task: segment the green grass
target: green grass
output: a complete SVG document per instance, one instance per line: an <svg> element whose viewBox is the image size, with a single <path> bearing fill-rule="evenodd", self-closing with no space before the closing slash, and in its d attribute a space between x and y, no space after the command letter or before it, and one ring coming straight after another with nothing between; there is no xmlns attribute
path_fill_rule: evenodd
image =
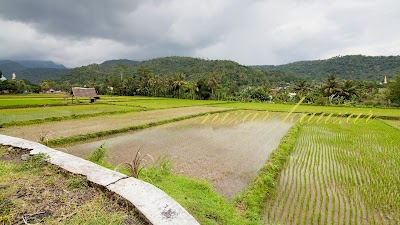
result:
<svg viewBox="0 0 400 225"><path fill-rule="evenodd" d="M396 127L400 129L400 120L387 120L383 121L390 125Z"/></svg>
<svg viewBox="0 0 400 225"><path fill-rule="evenodd" d="M171 173L170 170L170 161L164 158L164 159L157 161L156 165L143 170L139 178L156 186L164 191L179 203L192 215L193 215L200 224L233 224L231 225L238 224L239 225L248 224L248 221L238 213L234 205L234 204L227 202L222 196L215 192L208 182L194 179ZM126 173L128 171L121 171Z"/></svg>
<svg viewBox="0 0 400 225"><path fill-rule="evenodd" d="M62 106L49 107L31 108L9 109L2 109L0 117L0 126L4 127L9 126L20 125L35 124L44 122L49 121L59 121L69 119L74 119L79 118L96 116L115 113L120 113L134 111L139 111L139 109L130 107L119 106L115 106L99 104L93 105L84 105Z"/></svg>
<svg viewBox="0 0 400 225"><path fill-rule="evenodd" d="M56 106L67 105L67 102L66 102L61 99L37 99L33 98L31 99L27 99L23 98L25 99L0 99L0 109L3 108L14 108L33 107L39 107L43 106L48 105Z"/></svg>
<svg viewBox="0 0 400 225"><path fill-rule="evenodd" d="M42 99L63 99L64 94L6 94L4 95L0 95L0 100L5 99Z"/></svg>
<svg viewBox="0 0 400 225"><path fill-rule="evenodd" d="M88 159L90 161L96 163L100 163L104 162L106 154L107 148L106 150L105 143L104 143L98 147L95 151L91 153Z"/></svg>
<svg viewBox="0 0 400 225"><path fill-rule="evenodd" d="M44 160L44 156L38 155L29 158L28 162L17 162L19 155L7 155L11 160L0 160L0 224L92 224L143 224L136 212L118 203L118 197L104 191L89 184L87 180L84 178L66 173L48 164ZM0 147L0 157L6 156L6 150Z"/></svg>
<svg viewBox="0 0 400 225"><path fill-rule="evenodd" d="M130 98L122 98L114 101L108 100L102 101L103 103L108 104L118 105L129 106L141 107L151 109L162 109L169 108L186 107L193 106L210 105L214 105L224 107L225 103L228 103L223 101L203 100L178 99L170 98L146 98L132 97Z"/></svg>

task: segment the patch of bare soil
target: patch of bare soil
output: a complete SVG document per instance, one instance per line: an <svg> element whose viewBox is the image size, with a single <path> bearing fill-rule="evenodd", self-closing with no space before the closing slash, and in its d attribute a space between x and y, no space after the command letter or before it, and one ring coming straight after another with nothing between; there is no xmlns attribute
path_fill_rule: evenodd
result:
<svg viewBox="0 0 400 225"><path fill-rule="evenodd" d="M81 135L99 131L117 129L129 126L139 125L145 123L154 122L165 119L186 116L201 113L224 110L226 108L199 106L194 107L189 107L169 109L155 110L111 115L107 115L76 120L72 120L25 126L4 128L0 129L0 133L3 134L22 138L33 141L40 141L40 137L42 136L49 139L53 138L66 137L74 135Z"/></svg>
<svg viewBox="0 0 400 225"><path fill-rule="evenodd" d="M104 143L108 150L107 161L117 165L131 161L138 149L141 148L142 153L152 155L154 159L167 156L174 162L173 170L178 173L200 179L208 180L218 192L229 198L241 192L250 183L267 159L269 155L278 145L280 140L291 126L290 122L281 123L281 119L272 119L264 121L262 119L235 124L217 122L213 123L210 120L203 124L204 117L200 117L133 132L106 139L68 147L68 153L85 158L94 150Z"/></svg>
<svg viewBox="0 0 400 225"><path fill-rule="evenodd" d="M0 159L0 224L97 224L100 222L103 224L148 224L139 217L137 212L125 201L114 194L93 186L84 178L67 173L45 163L42 164L32 160L24 161L20 160L21 154L27 152L20 152L5 150L3 147Z"/></svg>

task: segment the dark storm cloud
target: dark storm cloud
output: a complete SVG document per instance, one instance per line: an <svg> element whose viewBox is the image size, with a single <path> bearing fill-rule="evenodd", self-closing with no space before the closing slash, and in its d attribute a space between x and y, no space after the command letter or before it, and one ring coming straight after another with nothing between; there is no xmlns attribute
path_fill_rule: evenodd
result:
<svg viewBox="0 0 400 225"><path fill-rule="evenodd" d="M136 9L140 2L136 1L98 1L94 0L82 1L75 0L69 1L45 0L36 1L26 0L2 0L0 4L0 16L5 19L24 22L34 27L43 32L50 33L56 35L80 38L93 36L105 38L116 36L121 32L112 32L118 30L123 22L123 17Z"/></svg>
<svg viewBox="0 0 400 225"><path fill-rule="evenodd" d="M400 17L398 13L400 5L396 0L338 0L334 1L312 0L250 0L246 1L234 0L147 0L130 1L126 0L108 1L93 0L81 1L37 0L33 1L23 0L0 0L0 59L18 58L47 59L74 66L118 58L126 58L138 60L173 55L179 55L221 59L231 59L243 64L279 64L298 60L326 58L341 54L399 55L400 44L396 37L400 34L397 28Z"/></svg>

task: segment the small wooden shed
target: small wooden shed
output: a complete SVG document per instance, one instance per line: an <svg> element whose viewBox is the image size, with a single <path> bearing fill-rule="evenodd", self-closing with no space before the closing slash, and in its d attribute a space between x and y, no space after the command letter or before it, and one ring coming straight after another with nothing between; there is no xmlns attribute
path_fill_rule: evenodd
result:
<svg viewBox="0 0 400 225"><path fill-rule="evenodd" d="M90 98L90 102L95 102L96 99L100 99L100 97L98 96L96 91L95 88L87 88L74 87L71 91L70 96L72 96L72 102L74 97L77 98L79 97L84 98Z"/></svg>

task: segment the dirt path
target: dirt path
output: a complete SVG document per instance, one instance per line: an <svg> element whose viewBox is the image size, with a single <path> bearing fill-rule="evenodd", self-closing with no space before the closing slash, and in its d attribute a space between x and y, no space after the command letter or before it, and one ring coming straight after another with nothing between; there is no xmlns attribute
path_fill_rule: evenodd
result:
<svg viewBox="0 0 400 225"><path fill-rule="evenodd" d="M150 122L153 122L165 119L191 115L201 113L224 110L226 108L215 107L198 106L194 107L189 107L169 109L156 110L140 112L134 112L114 115L110 115L74 120L55 122L28 126L4 128L0 129L0 133L3 134L23 138L28 140L37 141L39 140L41 134L49 133L49 137L52 138L66 137L74 135L85 134L98 131L116 129L124 127L137 125Z"/></svg>
<svg viewBox="0 0 400 225"><path fill-rule="evenodd" d="M283 123L278 119L263 121L259 120L240 124L228 124L212 123L200 124L203 118L200 117L133 132L102 140L68 147L69 153L85 158L104 142L108 150L108 161L116 165L132 160L137 150L142 146L141 152L152 155L154 159L168 155L174 163L174 171L188 176L210 181L218 192L229 198L239 193L248 185L265 162L269 155L278 145L280 140L292 125L288 123Z"/></svg>

